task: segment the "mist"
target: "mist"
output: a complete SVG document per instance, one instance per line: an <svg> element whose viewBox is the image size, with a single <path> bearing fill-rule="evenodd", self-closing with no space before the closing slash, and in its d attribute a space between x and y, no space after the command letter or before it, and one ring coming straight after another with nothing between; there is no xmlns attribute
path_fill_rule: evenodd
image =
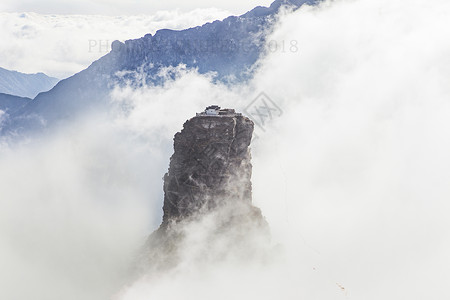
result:
<svg viewBox="0 0 450 300"><path fill-rule="evenodd" d="M416 299L448 297L450 237L448 231L450 163L449 79L450 69L447 17L450 12L450 4L443 0L427 1L422 0L404 1L326 1L318 7L302 7L299 11L282 16L267 46L267 52L251 82L231 87L212 82L212 74L202 75L179 66L178 76L161 87L117 88L111 95L111 101L118 106L114 113L87 118L42 138L23 141L19 144L2 143L0 159L0 217L1 281L8 284L0 290L0 297L6 299L90 299L109 298L125 300L147 299ZM253 203L261 209L271 228L272 240L264 258L243 262L232 257L225 260L198 262L196 249L207 242L208 223L193 224L186 229L193 243L182 246L183 260L174 270L129 282L124 279L146 237L160 224L162 212L162 176L167 171L174 135L186 120L212 103L242 111L251 111L252 102L262 91L282 112L256 127L257 138L252 141Z"/></svg>
<svg viewBox="0 0 450 300"><path fill-rule="evenodd" d="M37 1L23 0L19 2L11 0L4 0L0 5L0 10L10 12L24 11L28 12L31 11L44 14L97 14L114 16L119 15L154 14L159 11L172 11L179 10L185 12L189 12L193 7L202 9L217 8L221 10L226 10L238 15L242 14L256 6L260 5L267 6L271 4L271 0L265 0L261 1L255 0L236 1L236 0L226 2L217 0L199 0L187 2L182 2L174 0L170 0L162 2L152 1L135 1L131 2L122 0L114 0L110 1L96 0L91 1L83 0L75 1L71 0L67 0L63 2L52 0L41 0Z"/></svg>
<svg viewBox="0 0 450 300"><path fill-rule="evenodd" d="M69 14L41 14L33 12L17 13L10 13L0 12L0 39L4 42L0 43L0 60L2 68L28 73L44 72L48 75L61 79L66 78L86 68L94 61L107 54L111 49L111 43L116 40L124 41L130 39L137 39L149 33L153 34L159 29L164 28L178 30L201 25L208 22L227 17L230 12L213 8L196 9L185 12L178 10L167 10L154 12L145 16L142 11L132 15L125 15L109 16L99 13L95 15L76 15L73 11Z"/></svg>

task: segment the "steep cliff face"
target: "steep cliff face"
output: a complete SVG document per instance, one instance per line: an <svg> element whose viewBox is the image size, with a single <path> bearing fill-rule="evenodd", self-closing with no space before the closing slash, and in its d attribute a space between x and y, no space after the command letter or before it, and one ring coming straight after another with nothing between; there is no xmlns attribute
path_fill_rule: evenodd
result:
<svg viewBox="0 0 450 300"><path fill-rule="evenodd" d="M253 122L245 117L231 113L227 115L201 115L193 118L185 123L183 130L175 135L174 142L174 153L171 159L169 172L164 176L164 188L165 196L163 225L167 224L171 219L177 219L189 216L200 211L211 209L230 201L238 201L251 204L251 167L249 145L252 137L253 127Z"/></svg>
<svg viewBox="0 0 450 300"><path fill-rule="evenodd" d="M250 119L231 110L220 110L216 108L199 114L185 123L183 130L174 136L174 153L171 158L169 170L164 177L164 212L163 221L159 229L150 236L143 259L148 267L165 268L176 265L187 248L191 249L190 239L195 235L196 253L193 257L200 259L207 257L212 260L238 254L249 259L257 252L260 243L265 243L269 240L268 226L259 209L252 205L252 192L251 177L252 169L249 145L251 141L254 125Z"/></svg>

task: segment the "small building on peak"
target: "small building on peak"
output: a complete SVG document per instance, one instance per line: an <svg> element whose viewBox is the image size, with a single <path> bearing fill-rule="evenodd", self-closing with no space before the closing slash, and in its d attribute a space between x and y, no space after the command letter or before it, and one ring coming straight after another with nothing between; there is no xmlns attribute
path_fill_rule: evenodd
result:
<svg viewBox="0 0 450 300"><path fill-rule="evenodd" d="M203 112L195 114L197 115L195 116L222 116L227 117L242 116L242 114L238 113L233 109L220 109L222 108L216 105L212 105L207 107L206 108Z"/></svg>
<svg viewBox="0 0 450 300"><path fill-rule="evenodd" d="M219 115L220 107L216 105L211 105L213 106L208 106L205 110L205 114L208 115Z"/></svg>

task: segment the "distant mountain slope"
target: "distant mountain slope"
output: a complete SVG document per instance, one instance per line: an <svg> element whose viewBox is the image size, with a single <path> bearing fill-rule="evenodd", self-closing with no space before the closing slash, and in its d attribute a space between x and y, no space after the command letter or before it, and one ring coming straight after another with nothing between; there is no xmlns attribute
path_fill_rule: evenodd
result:
<svg viewBox="0 0 450 300"><path fill-rule="evenodd" d="M0 93L3 93L23 97L31 98L35 98L39 93L48 91L54 87L59 80L56 78L50 77L42 73L30 74L26 74L15 71L11 71L0 67Z"/></svg>
<svg viewBox="0 0 450 300"><path fill-rule="evenodd" d="M9 131L14 131L18 128L37 128L43 124L47 126L70 119L92 108L107 109L109 93L113 87L125 83L139 86L144 82L156 85L163 84L167 77L159 72L167 67L175 67L183 63L188 69L196 69L202 74L213 72L216 80L231 84L244 81L251 77L256 63L263 53L267 34L271 32L277 12L284 4L296 9L305 4L314 4L321 0L277 0L269 7L257 7L241 16L232 16L223 20L184 30L178 31L164 29L135 40L129 40L124 43L117 41L113 42L111 52L93 63L86 69L67 79L61 81L49 92L39 94L34 100L17 113L13 115L3 130L3 134Z"/></svg>
<svg viewBox="0 0 450 300"><path fill-rule="evenodd" d="M28 98L15 96L2 93L0 93L0 111L2 111L9 114L13 113L19 110L29 103L32 99Z"/></svg>

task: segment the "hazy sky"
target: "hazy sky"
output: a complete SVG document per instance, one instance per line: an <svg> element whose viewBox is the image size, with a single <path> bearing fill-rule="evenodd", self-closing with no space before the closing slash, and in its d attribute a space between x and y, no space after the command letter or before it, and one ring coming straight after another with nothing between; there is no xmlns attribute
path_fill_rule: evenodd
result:
<svg viewBox="0 0 450 300"><path fill-rule="evenodd" d="M147 14L151 14L161 10L172 10L179 9L185 11L192 10L198 8L209 8L213 7L230 11L234 14L239 14L259 5L266 6L273 2L272 0L230 0L226 1L218 0L200 0L190 1L168 0L164 1L152 0L143 1L135 0L89 0L69 0L65 1L53 0L41 0L37 1L27 0L18 1L10 0L5 0L0 3L0 10L7 12L34 12L46 14L91 14L114 15Z"/></svg>
<svg viewBox="0 0 450 300"><path fill-rule="evenodd" d="M212 0L180 1L176 0L158 1L92 0L69 1L41 0L36 1L26 0L19 1L9 0L2 0L0 4L0 40L4 41L0 46L0 66L7 69L27 73L43 72L48 75L62 79L72 75L86 68L94 61L109 52L111 41L118 40L136 39L162 28L177 29L183 29L196 26L232 15L239 15L259 5L266 6L270 5L273 0L249 0L239 1L235 0L227 1Z"/></svg>
<svg viewBox="0 0 450 300"><path fill-rule="evenodd" d="M188 12L178 11L161 11L147 15L112 16L90 15L55 15L32 13L0 13L0 40L4 41L0 45L0 66L7 69L28 73L43 72L48 75L63 79L88 67L91 63L109 52L112 41L117 40L137 39L148 33L154 34L156 30L165 28L174 29L184 29L227 17L231 12L213 8L211 9L196 9Z"/></svg>

